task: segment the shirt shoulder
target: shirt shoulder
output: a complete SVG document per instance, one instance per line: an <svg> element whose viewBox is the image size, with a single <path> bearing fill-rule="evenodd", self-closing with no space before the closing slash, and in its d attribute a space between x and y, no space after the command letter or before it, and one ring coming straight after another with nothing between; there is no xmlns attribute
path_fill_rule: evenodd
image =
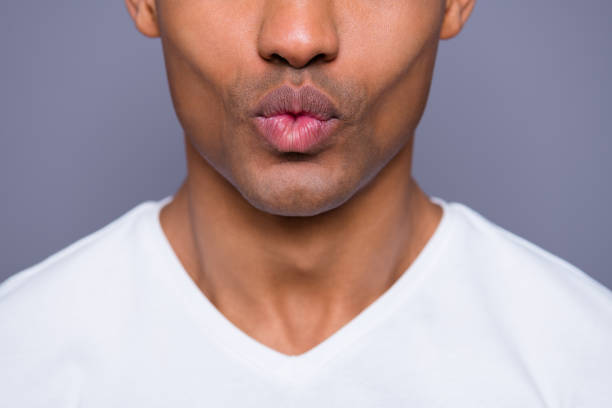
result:
<svg viewBox="0 0 612 408"><path fill-rule="evenodd" d="M114 307L120 303L136 285L138 274L146 260L146 232L159 203L149 200L136 206L105 226L46 258L42 261L11 276L0 285L0 328L3 332L12 333L17 341L20 333L29 339L50 333L61 333L65 335L93 326L94 317L112 316ZM8 341L6 336L1 343Z"/></svg>
<svg viewBox="0 0 612 408"><path fill-rule="evenodd" d="M146 278L153 269L150 253L155 251L156 219L163 200L142 202L105 226L7 279L0 286L0 383L8 390L7 399L20 406L74 406L86 371L103 372L109 369L105 365L110 356L119 355L125 342L125 333L129 332L150 303L142 293L152 287L155 280Z"/></svg>
<svg viewBox="0 0 612 408"><path fill-rule="evenodd" d="M552 399L572 401L573 406L588 406L587 401L593 406L602 406L596 398L604 398L606 403L612 402L608 387L612 379L612 351L608 348L612 342L612 292L574 265L529 241L499 226L472 209L460 203L450 203L449 206L458 224L451 256L455 269L453 274L455 281L467 282L475 305L488 316L522 365L540 389Z"/></svg>
<svg viewBox="0 0 612 408"><path fill-rule="evenodd" d="M39 262L11 276L0 284L0 299L6 299L13 295L32 290L41 282L52 285L55 280L62 280L62 274L72 279L84 274L91 276L87 271L100 270L116 262L121 262L120 258L128 252L126 245L135 242L133 235L145 220L144 219L158 204L152 201L147 201L139 204L103 227L76 241Z"/></svg>
<svg viewBox="0 0 612 408"><path fill-rule="evenodd" d="M457 242L461 242L461 249L467 256L463 260L476 262L479 267L473 271L482 275L482 279L500 280L507 284L513 283L519 289L530 290L530 285L533 293L560 291L566 296L564 300L572 297L585 303L584 307L592 307L596 310L612 308L612 294L610 290L573 264L491 221L478 212L461 203L449 203L451 208L459 224Z"/></svg>

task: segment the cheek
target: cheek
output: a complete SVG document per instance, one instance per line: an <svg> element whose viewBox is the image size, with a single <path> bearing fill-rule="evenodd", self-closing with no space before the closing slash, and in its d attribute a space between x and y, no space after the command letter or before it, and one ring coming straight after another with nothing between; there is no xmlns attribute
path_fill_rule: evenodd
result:
<svg viewBox="0 0 612 408"><path fill-rule="evenodd" d="M184 64L189 66L201 76L214 83L214 81L222 70L220 66L232 55L220 45L230 40L231 34L223 31L218 25L216 21L208 18L206 14L202 17L186 14L186 10L183 10L179 7L172 7L171 12L164 14L160 26L164 48L168 50L172 59L181 59Z"/></svg>
<svg viewBox="0 0 612 408"><path fill-rule="evenodd" d="M248 28L257 17L250 11L240 9L246 2L222 0L159 0L161 10L159 10L161 35L168 72L172 77L170 83L177 82L176 87L182 96L189 93L207 93L205 103L223 103L223 96L228 84L234 82L248 59L252 57L253 35Z"/></svg>
<svg viewBox="0 0 612 408"><path fill-rule="evenodd" d="M422 115L428 95L430 81L434 63L442 14L441 1L423 0L388 1L358 1L353 3L353 14L341 28L344 35L342 44L344 60L335 69L334 76L349 75L367 86L368 102L363 125L368 127L375 138L372 142L383 155L397 149L410 138Z"/></svg>
<svg viewBox="0 0 612 408"><path fill-rule="evenodd" d="M193 145L212 162L220 162L225 151L223 133L228 131L226 97L227 84L233 82L238 75L244 58L237 45L246 48L250 43L242 30L228 30L228 27L236 26L236 14L231 12L229 5L236 3L227 1L161 0L160 21L161 36L169 84L173 102L178 119Z"/></svg>
<svg viewBox="0 0 612 408"><path fill-rule="evenodd" d="M338 30L341 35L340 53L344 58L353 62L352 72L359 73L375 83L382 78L394 78L407 68L423 47L438 37L443 15L442 0L345 0L337 6L336 13L340 16L338 20Z"/></svg>

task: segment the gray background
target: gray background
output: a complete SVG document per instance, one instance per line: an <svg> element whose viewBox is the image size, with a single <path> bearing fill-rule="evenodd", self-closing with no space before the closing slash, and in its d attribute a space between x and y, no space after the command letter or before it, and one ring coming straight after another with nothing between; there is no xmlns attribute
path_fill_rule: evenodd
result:
<svg viewBox="0 0 612 408"><path fill-rule="evenodd" d="M608 77L612 69L612 3L607 0L570 1L566 0L480 0L465 31L458 38L441 44L429 105L417 135L414 172L428 194L465 203L503 227L564 258L604 284L612 288L611 238L612 162L607 156L612 152L612 87ZM51 2L5 2L0 19L0 281L99 228L144 200L158 199L174 192L185 174L181 131L174 115L166 83L160 43L140 36L134 29L121 0L109 1L58 0Z"/></svg>

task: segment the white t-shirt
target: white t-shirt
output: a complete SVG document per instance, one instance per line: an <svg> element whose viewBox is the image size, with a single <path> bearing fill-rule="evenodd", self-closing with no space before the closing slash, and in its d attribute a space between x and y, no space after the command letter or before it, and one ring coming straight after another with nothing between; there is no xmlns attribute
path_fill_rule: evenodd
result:
<svg viewBox="0 0 612 408"><path fill-rule="evenodd" d="M290 357L263 345L234 326L206 298L183 269L162 231L158 217L160 209L171 197L140 204L110 224L39 263L11 277L0 286L0 407L147 407L386 407L521 407L612 407L612 293L570 264L498 226L462 204L431 198L445 209L441 223L419 256L390 289L328 339L304 354Z"/></svg>

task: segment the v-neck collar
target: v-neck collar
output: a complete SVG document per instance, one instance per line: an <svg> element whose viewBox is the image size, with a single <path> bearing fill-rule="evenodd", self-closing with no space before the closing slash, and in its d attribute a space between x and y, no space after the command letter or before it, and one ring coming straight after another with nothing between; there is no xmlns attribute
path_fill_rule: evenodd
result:
<svg viewBox="0 0 612 408"><path fill-rule="evenodd" d="M221 348L260 373L268 375L278 382L286 384L299 384L314 374L325 364L357 341L394 312L401 304L407 300L433 266L449 237L453 218L452 209L449 203L438 197L430 197L431 201L440 205L443 210L442 217L435 231L417 257L393 285L351 320L330 336L314 347L300 355L287 355L267 346L245 333L224 316L201 291L185 270L171 246L161 226L159 215L162 207L171 200L173 196L168 196L153 203L150 214L151 237L155 247L152 252L160 266L156 269L166 285L184 302L185 310L201 328L204 334Z"/></svg>

